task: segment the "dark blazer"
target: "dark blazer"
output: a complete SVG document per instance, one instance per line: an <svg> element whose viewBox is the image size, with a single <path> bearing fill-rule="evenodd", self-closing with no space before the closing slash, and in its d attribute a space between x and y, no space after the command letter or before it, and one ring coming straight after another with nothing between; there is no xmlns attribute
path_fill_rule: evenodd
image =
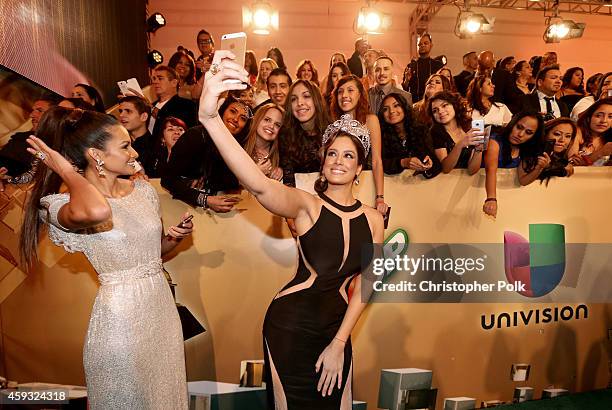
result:
<svg viewBox="0 0 612 410"><path fill-rule="evenodd" d="M500 68L496 68L493 72L492 77L492 81L495 86L493 100L495 102L499 102L503 103L509 107L512 103L512 97L513 89L515 82L513 75L509 71Z"/></svg>
<svg viewBox="0 0 612 410"><path fill-rule="evenodd" d="M162 123L166 117L172 116L180 119L184 121L189 129L190 128L198 124L197 113L197 109L196 105L193 101L179 97L178 95L174 95L171 99L167 101L162 108L158 111L152 135L156 137L160 135ZM153 106L158 102L156 101Z"/></svg>
<svg viewBox="0 0 612 410"><path fill-rule="evenodd" d="M530 94L524 95L523 98L522 111L541 112L540 104L536 89ZM558 105L561 113L561 117L569 117L570 112L566 104L558 99L556 99Z"/></svg>
<svg viewBox="0 0 612 410"><path fill-rule="evenodd" d="M352 56L351 56L347 62L348 67L351 73L361 78L364 75L361 60L357 51L355 51Z"/></svg>
<svg viewBox="0 0 612 410"><path fill-rule="evenodd" d="M458 92L465 98L467 91L469 84L474 77L476 73L467 71L468 70L464 70L454 77L455 84Z"/></svg>

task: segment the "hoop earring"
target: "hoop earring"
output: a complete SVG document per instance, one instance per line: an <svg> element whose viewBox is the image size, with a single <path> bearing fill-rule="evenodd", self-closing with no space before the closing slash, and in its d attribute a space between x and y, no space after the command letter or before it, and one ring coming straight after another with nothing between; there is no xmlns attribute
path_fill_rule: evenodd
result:
<svg viewBox="0 0 612 410"><path fill-rule="evenodd" d="M99 158L97 159L96 160L96 166L95 166L99 176L102 177L106 175L105 172L103 168L104 164L104 161Z"/></svg>

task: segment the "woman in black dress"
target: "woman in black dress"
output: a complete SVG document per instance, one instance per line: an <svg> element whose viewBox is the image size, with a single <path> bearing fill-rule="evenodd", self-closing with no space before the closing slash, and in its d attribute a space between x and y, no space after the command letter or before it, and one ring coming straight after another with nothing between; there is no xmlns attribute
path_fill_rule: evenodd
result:
<svg viewBox="0 0 612 410"><path fill-rule="evenodd" d="M362 204L353 197L352 186L358 179L370 147L369 132L356 121L345 116L329 126L323 136L321 176L315 185L318 196L282 184L266 177L230 134L218 116L216 109L218 95L229 89L243 89L244 85L223 81L229 79L249 80L246 71L233 61L234 56L226 51L217 51L211 69L206 75L206 88L200 101L200 121L207 130L227 164L248 191L252 193L265 208L278 215L295 220L299 261L295 277L276 295L267 312L264 324L264 352L266 360L269 407L277 409L351 409L352 359L350 334L366 304L362 300L361 259L362 245L383 242L383 217L374 209ZM349 301L347 290L354 284L353 296Z"/></svg>

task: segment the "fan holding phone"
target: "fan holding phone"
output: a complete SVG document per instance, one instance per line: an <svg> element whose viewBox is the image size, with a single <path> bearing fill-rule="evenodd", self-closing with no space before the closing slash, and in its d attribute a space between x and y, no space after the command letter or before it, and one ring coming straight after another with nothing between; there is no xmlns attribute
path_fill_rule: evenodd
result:
<svg viewBox="0 0 612 410"><path fill-rule="evenodd" d="M244 89L248 80L248 74L229 51L221 50L215 53L211 69L206 76L205 89L200 100L200 119L226 162L245 188L269 211L282 217L294 219L298 235L297 242L300 256L295 277L276 296L268 309L264 323L264 352L267 378L268 404L271 408L308 409L341 409L341 403L352 402L352 362L351 333L369 298L369 291L361 286L361 251L364 245L383 242L383 217L377 210L361 204L353 195L352 188L365 163L370 147L369 131L349 116L343 116L327 127L323 136L322 172L315 185L316 195L283 184L267 177L230 134L219 117L216 109L219 97L228 90ZM349 301L345 290L354 284L353 296ZM349 231L343 228L350 225Z"/></svg>

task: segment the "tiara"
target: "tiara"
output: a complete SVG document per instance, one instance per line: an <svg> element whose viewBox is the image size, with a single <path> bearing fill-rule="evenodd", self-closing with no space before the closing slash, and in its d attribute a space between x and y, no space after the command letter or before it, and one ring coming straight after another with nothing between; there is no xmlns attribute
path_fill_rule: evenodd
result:
<svg viewBox="0 0 612 410"><path fill-rule="evenodd" d="M329 140L329 139L341 132L346 133L358 139L361 143L364 149L366 158L367 157L370 149L370 131L358 121L352 118L351 114L345 114L340 117L340 119L335 121L327 127L323 135L322 140L323 147Z"/></svg>

